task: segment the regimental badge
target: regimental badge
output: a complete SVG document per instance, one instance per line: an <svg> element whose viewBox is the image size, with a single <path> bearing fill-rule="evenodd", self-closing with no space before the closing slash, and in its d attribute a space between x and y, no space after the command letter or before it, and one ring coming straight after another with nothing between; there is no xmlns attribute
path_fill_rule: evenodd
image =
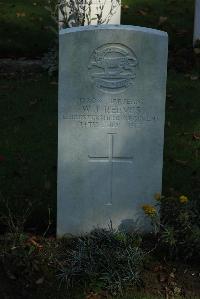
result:
<svg viewBox="0 0 200 299"><path fill-rule="evenodd" d="M120 44L106 44L94 50L94 51L90 59L88 68L90 77L95 84L97 88L105 92L109 92L114 93L127 89L130 85L134 84L136 76L136 68L138 64L138 60L135 54L131 49L124 45Z"/></svg>

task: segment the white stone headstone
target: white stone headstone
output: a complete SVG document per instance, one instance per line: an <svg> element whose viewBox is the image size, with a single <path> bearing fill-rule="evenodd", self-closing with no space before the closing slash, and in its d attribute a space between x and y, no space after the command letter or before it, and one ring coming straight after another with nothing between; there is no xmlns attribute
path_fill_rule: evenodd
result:
<svg viewBox="0 0 200 299"><path fill-rule="evenodd" d="M84 24L85 26L90 25L97 25L97 15L102 15L100 19L102 24L120 24L121 16L121 0L82 0L83 4L84 2L86 3L91 2L91 4L89 8L88 4L83 5L79 5L80 9L80 13L81 12L83 11L81 7L85 6L85 20ZM68 23L69 27L75 27L76 25L73 14L72 10L67 6L64 7L65 15L68 16ZM59 11L59 21L60 27L62 27L63 21L63 17L61 13L61 11ZM69 0L63 0L63 3L69 3ZM89 14L89 19L88 17Z"/></svg>
<svg viewBox="0 0 200 299"><path fill-rule="evenodd" d="M144 230L151 229L141 210L142 205L152 203L155 193L161 192L162 175L165 108L165 93L166 83L168 38L165 32L140 27L105 25L99 26L78 27L60 31L59 96L58 160L58 201L57 230L58 236L68 233L76 234L85 233L96 227L108 227L110 220L114 228L134 227L138 226Z"/></svg>
<svg viewBox="0 0 200 299"><path fill-rule="evenodd" d="M195 13L194 28L194 46L197 41L198 39L200 42L200 0L196 0L195 5Z"/></svg>

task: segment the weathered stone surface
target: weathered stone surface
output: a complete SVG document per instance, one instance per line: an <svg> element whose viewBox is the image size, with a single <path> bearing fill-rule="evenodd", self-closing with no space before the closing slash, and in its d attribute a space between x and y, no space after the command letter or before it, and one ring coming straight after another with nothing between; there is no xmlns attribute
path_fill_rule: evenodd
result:
<svg viewBox="0 0 200 299"><path fill-rule="evenodd" d="M144 216L140 206L153 202L154 194L161 191L165 108L165 95L167 60L167 49L168 41L166 33L160 31L139 27L106 25L108 26L91 26L62 30L60 34L59 96L58 169L58 220L57 232L59 236L68 233L76 234L88 232L95 227L108 227L110 220L115 228L136 227L136 223L141 229L148 230L149 225Z"/></svg>

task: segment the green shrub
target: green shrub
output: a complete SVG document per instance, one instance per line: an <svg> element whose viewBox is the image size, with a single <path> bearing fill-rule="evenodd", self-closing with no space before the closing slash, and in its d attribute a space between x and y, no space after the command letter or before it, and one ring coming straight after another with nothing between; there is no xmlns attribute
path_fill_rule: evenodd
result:
<svg viewBox="0 0 200 299"><path fill-rule="evenodd" d="M146 205L142 207L145 213L151 220L151 222L154 227L155 234L156 234L160 245L164 248L166 252L171 258L176 259L182 259L185 261L193 260L197 261L200 257L200 211L198 206L198 202L190 200L187 196L182 195L180 196L172 196L168 197L160 196L156 196L157 203L155 207ZM158 206L160 211L160 217L157 211L156 206Z"/></svg>
<svg viewBox="0 0 200 299"><path fill-rule="evenodd" d="M71 249L66 248L66 250L63 254L62 261L64 261L60 270L60 277L63 282L67 283L68 288L75 287L77 284L82 285L94 285L107 290L112 294L121 293L125 287L134 285L140 283L140 275L141 265L144 255L139 246L140 242L137 235L127 235L123 233L115 232L112 230L104 230L96 229L88 235L74 239L73 245Z"/></svg>

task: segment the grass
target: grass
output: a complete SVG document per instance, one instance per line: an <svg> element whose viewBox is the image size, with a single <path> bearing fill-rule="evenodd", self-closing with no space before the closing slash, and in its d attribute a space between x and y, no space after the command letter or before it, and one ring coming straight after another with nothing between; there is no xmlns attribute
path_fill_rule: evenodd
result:
<svg viewBox="0 0 200 299"><path fill-rule="evenodd" d="M96 231L91 234L80 238L65 238L61 239L49 238L45 238L31 234L24 233L6 234L0 237L0 265L1 269L0 274L0 298L19 299L26 298L33 299L37 298L41 299L45 298L52 299L126 299L165 299L167 294L169 298L183 299L174 295L181 291L186 295L182 298L193 299L197 299L200 293L199 284L199 271L193 267L182 264L171 264L168 262L160 262L149 256L138 255L140 248L140 242L138 243L137 237L121 235L119 233L100 231ZM129 254L126 256L124 246L133 252L132 258ZM138 272L140 276L139 280L132 279L134 275L138 276ZM124 272L125 276L116 276L120 271ZM123 287L128 283L129 288L126 292ZM127 268L132 268L132 271L126 271ZM146 267L141 267L144 261ZM114 248L111 255L110 248ZM101 238L96 238L98 234ZM119 297L119 293L124 294ZM114 280L114 284L110 283ZM120 292L116 291L120 288ZM117 283L121 280L120 284Z"/></svg>
<svg viewBox="0 0 200 299"><path fill-rule="evenodd" d="M169 193L170 188L188 195L197 199L200 189L200 121L199 117L200 105L198 98L200 93L200 81L192 80L184 75L174 72L170 72L168 78L168 93L166 115L165 145L164 166L164 193Z"/></svg>
<svg viewBox="0 0 200 299"><path fill-rule="evenodd" d="M54 34L51 30L51 26L56 27L55 23L51 19L48 11L44 8L47 4L48 0L9 0L0 2L0 18L1 22L0 31L1 38L0 45L0 56L13 57L19 56L32 57L41 56L51 45L54 38ZM122 17L121 23L150 27L167 31L170 38L170 49L177 53L175 63L179 61L181 56L187 57L187 62L189 58L186 50L192 46L194 7L194 0L189 0L123 0ZM190 59L192 59L193 55L190 55Z"/></svg>
<svg viewBox="0 0 200 299"><path fill-rule="evenodd" d="M9 201L14 210L21 205L21 209L16 210L23 211L22 207L31 205L37 212L37 220L31 219L30 222L35 227L48 225L48 206L51 210L51 217L55 224L56 198L56 190L57 126L57 86L55 80L44 75L42 75L36 78L2 80L1 85L3 91L3 95L0 105L0 110L3 114L0 120L1 148L0 154L1 156L0 167L1 191L5 199ZM169 194L173 188L176 191L188 195L190 198L197 199L200 191L200 123L199 117L200 105L199 99L200 89L200 80L193 80L184 74L169 71L168 78L166 117L163 186L163 194Z"/></svg>
<svg viewBox="0 0 200 299"><path fill-rule="evenodd" d="M170 46L181 48L187 47L192 44L193 30L194 0L150 0L124 0L124 7L122 17L122 23L154 28L166 31L168 32L170 39ZM125 8L126 4L129 8Z"/></svg>
<svg viewBox="0 0 200 299"><path fill-rule="evenodd" d="M54 80L45 75L27 79L1 80L2 98L0 102L0 107L2 114L0 121L1 147L0 152L1 157L0 168L1 193L8 203L12 210L21 215L27 207L37 211L37 216L33 223L46 224L48 221L49 207L53 213L51 216L55 221L55 213L56 209L55 204L56 195L57 149L57 86Z"/></svg>
<svg viewBox="0 0 200 299"><path fill-rule="evenodd" d="M50 27L55 25L52 20L48 11L43 7L47 4L47 0L8 0L6 1L0 1L0 20L1 24L0 29L0 57L34 57L41 56L51 45L54 40L55 36Z"/></svg>

